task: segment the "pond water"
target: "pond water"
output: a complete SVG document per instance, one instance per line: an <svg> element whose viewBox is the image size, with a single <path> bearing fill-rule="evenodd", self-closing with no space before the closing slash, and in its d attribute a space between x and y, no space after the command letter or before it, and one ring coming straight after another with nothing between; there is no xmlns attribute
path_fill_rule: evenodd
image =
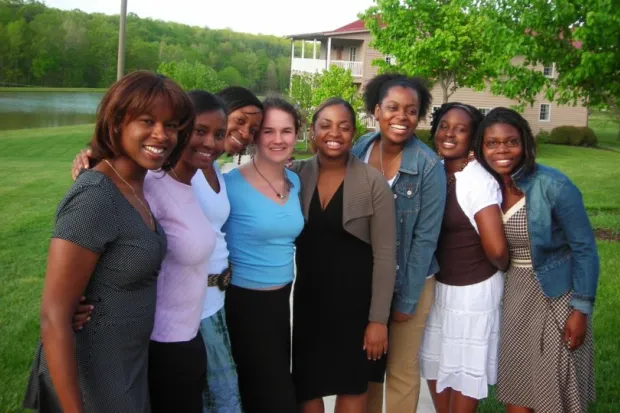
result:
<svg viewBox="0 0 620 413"><path fill-rule="evenodd" d="M29 91L0 91L0 130L51 127L94 123L96 110L104 92L74 92L52 91L33 92Z"/></svg>

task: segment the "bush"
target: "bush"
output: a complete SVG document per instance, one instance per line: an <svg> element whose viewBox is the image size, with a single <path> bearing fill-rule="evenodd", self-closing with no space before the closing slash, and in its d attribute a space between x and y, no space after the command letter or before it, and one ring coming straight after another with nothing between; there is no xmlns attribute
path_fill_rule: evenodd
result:
<svg viewBox="0 0 620 413"><path fill-rule="evenodd" d="M550 137L551 136L550 132L549 132L545 130L540 130L536 136L535 137L537 143L540 144L544 144L549 143Z"/></svg>
<svg viewBox="0 0 620 413"><path fill-rule="evenodd" d="M554 144L559 144L575 146L579 146L583 144L584 138L584 134L581 128L576 127L572 126L562 126L552 129L549 139L549 143Z"/></svg>
<svg viewBox="0 0 620 413"><path fill-rule="evenodd" d="M598 145L598 139L595 133L591 128L587 127L583 127L579 129L581 129L584 137L583 144L583 145L593 147Z"/></svg>
<svg viewBox="0 0 620 413"><path fill-rule="evenodd" d="M417 129L415 133L418 138L428 146L432 148L434 148L434 142L431 141L430 130L426 129Z"/></svg>

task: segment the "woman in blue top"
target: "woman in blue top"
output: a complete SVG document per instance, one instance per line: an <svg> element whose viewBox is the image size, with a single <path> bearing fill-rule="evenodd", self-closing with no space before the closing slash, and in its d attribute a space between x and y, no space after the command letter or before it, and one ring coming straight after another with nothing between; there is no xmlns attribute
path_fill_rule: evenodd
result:
<svg viewBox="0 0 620 413"><path fill-rule="evenodd" d="M298 176L284 167L294 148L301 120L293 106L281 99L273 98L264 101L264 123L255 141L256 152L253 160L224 175L231 208L229 218L224 227L232 270L231 285L227 292L225 306L233 356L237 365L242 405L246 413L280 412L293 413L297 409L294 388L290 372L290 295L294 272L294 243L304 224L299 198L300 182Z"/></svg>
<svg viewBox="0 0 620 413"><path fill-rule="evenodd" d="M515 111L497 107L488 114L478 130L475 145L476 156L484 167L495 176L502 188L505 232L510 251L511 263L506 275L501 332L497 398L508 405L507 412L587 412L589 403L595 398L593 351L591 316L596 293L599 270L599 259L592 229L579 191L567 177L558 171L535 162L535 141L527 121Z"/></svg>

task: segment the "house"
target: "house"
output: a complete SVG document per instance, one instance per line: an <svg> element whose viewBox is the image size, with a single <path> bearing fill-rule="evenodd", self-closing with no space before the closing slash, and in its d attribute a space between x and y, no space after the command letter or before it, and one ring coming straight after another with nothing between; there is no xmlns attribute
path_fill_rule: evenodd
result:
<svg viewBox="0 0 620 413"><path fill-rule="evenodd" d="M361 19L332 31L302 34L288 36L292 41L291 74L308 73L318 73L334 65L351 70L355 83L361 91L371 78L378 74L378 68L372 64L375 59L383 59L389 63L393 61L393 56L385 55L371 47L372 36ZM542 93L533 106L526 106L523 115L530 125L535 134L541 130L549 131L555 127L564 125L579 126L587 126L588 111L586 107L559 105L544 98ZM510 107L518 102L502 96L495 96L489 91L478 92L468 88L460 88L450 97L450 101L458 101L476 106L485 113L498 106ZM443 93L440 85L435 85L431 91L433 98L433 110L440 106L443 100ZM554 66L546 67L539 68L545 75L552 78L557 75ZM303 41L300 57L296 57L295 41ZM368 115L365 119L369 128L375 128L374 117ZM430 114L425 124L420 125L421 128L430 129Z"/></svg>

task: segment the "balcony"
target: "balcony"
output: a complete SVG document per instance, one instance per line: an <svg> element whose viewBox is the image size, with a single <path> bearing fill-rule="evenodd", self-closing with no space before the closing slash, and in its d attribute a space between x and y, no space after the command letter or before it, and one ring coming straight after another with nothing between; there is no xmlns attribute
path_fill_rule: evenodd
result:
<svg viewBox="0 0 620 413"><path fill-rule="evenodd" d="M293 58L291 69L293 72L314 73L319 73L327 68L327 61L324 59ZM361 77L363 73L363 62L338 60L331 60L329 65L334 65L351 71L353 77Z"/></svg>

